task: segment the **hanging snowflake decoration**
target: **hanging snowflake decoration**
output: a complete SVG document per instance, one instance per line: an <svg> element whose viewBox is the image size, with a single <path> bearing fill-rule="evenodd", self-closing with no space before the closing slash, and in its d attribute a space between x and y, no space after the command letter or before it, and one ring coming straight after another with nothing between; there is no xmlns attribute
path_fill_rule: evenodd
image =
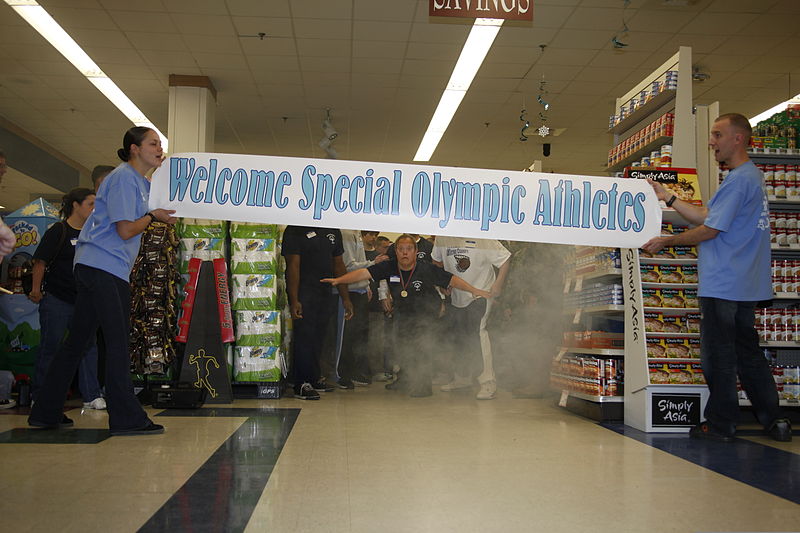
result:
<svg viewBox="0 0 800 533"><path fill-rule="evenodd" d="M551 134L551 129L547 126L543 124L543 125L538 128L537 130L537 134L542 137L545 137Z"/></svg>

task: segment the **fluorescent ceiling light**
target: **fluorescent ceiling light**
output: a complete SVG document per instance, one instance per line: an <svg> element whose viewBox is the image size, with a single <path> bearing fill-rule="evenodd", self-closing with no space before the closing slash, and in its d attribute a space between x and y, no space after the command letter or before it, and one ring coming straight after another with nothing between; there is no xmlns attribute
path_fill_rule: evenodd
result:
<svg viewBox="0 0 800 533"><path fill-rule="evenodd" d="M429 161L460 104L498 33L504 19L476 19L459 57L449 81L414 157L414 161Z"/></svg>
<svg viewBox="0 0 800 533"><path fill-rule="evenodd" d="M796 103L800 104L800 93L792 98L773 107L749 119L751 126L756 126L760 122L769 118L773 115L777 113L785 110L790 103Z"/></svg>
<svg viewBox="0 0 800 533"><path fill-rule="evenodd" d="M11 7L69 61L117 107L135 125L148 127L157 132L161 139L164 151L168 151L168 139L153 124L146 116L61 27L35 0L4 0Z"/></svg>

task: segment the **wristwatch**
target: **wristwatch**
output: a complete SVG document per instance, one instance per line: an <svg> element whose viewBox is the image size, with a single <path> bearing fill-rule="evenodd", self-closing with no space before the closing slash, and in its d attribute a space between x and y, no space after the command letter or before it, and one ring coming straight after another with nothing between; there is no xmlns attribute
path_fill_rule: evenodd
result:
<svg viewBox="0 0 800 533"><path fill-rule="evenodd" d="M666 202L666 207L671 207L677 198L677 196L673 194L671 198Z"/></svg>
<svg viewBox="0 0 800 533"><path fill-rule="evenodd" d="M158 220L156 217L152 212L148 212L147 214L151 219L151 223L159 221Z"/></svg>

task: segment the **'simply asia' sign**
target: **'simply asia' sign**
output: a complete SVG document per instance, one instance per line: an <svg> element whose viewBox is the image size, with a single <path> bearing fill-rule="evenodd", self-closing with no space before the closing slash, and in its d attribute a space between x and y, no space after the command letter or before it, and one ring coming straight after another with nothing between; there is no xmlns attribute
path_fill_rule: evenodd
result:
<svg viewBox="0 0 800 533"><path fill-rule="evenodd" d="M540 242L636 248L660 233L661 210L652 188L642 180L435 166L302 158L204 153L184 153L171 156L153 175L149 206L176 210L176 216L184 217L351 229L373 229L382 231Z"/></svg>

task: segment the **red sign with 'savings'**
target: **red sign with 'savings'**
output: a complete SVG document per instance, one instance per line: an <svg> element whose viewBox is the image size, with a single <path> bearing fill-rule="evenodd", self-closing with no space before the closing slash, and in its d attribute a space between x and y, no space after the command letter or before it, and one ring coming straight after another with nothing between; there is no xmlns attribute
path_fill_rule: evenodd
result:
<svg viewBox="0 0 800 533"><path fill-rule="evenodd" d="M533 21L533 0L429 0L429 15L440 17L483 18Z"/></svg>

